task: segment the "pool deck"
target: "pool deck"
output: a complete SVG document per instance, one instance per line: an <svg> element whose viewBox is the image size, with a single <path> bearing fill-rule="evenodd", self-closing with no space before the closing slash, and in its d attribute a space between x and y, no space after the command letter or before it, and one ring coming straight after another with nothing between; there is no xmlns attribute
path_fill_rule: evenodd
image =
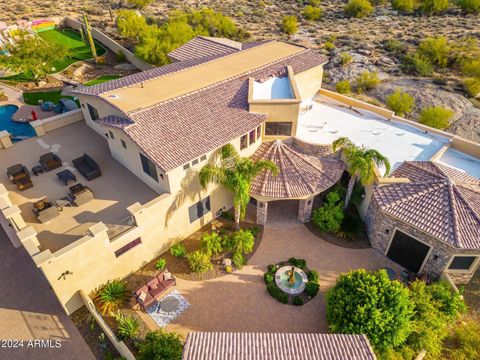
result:
<svg viewBox="0 0 480 360"><path fill-rule="evenodd" d="M36 112L38 119L45 119L52 116L57 115L52 111L48 112L41 109L40 106L28 105L23 101L23 94L22 92L11 87L0 84L0 92L4 92L8 97L8 101L0 101L0 106L9 105L15 105L19 107L19 110L11 118L15 120L24 119L31 119L32 117L31 113L33 109Z"/></svg>

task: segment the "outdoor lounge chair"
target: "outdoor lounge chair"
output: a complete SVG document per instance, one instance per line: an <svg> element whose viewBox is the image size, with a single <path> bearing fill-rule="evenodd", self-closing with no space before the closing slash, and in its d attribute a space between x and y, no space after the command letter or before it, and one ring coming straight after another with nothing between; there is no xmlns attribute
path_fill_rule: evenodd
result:
<svg viewBox="0 0 480 360"><path fill-rule="evenodd" d="M171 287L176 285L176 281L172 274L170 279L165 279L165 275L169 271L165 270L152 279L145 285L143 285L134 292L134 296L139 305L145 309L158 299ZM145 298L142 300L142 296Z"/></svg>
<svg viewBox="0 0 480 360"><path fill-rule="evenodd" d="M41 223L45 223L60 215L59 212L58 208L44 197L43 199L39 200L33 204L33 208L32 210L33 212Z"/></svg>
<svg viewBox="0 0 480 360"><path fill-rule="evenodd" d="M20 191L23 191L32 187L33 187L33 183L30 177L30 174L27 168L21 164L17 164L10 166L7 170L7 175L12 183L14 183Z"/></svg>
<svg viewBox="0 0 480 360"><path fill-rule="evenodd" d="M53 170L62 166L62 160L56 155L51 152L50 152L41 156L39 162L43 169L47 172Z"/></svg>
<svg viewBox="0 0 480 360"><path fill-rule="evenodd" d="M88 154L84 153L84 155L72 161L75 168L89 181L101 176L101 172L98 165Z"/></svg>

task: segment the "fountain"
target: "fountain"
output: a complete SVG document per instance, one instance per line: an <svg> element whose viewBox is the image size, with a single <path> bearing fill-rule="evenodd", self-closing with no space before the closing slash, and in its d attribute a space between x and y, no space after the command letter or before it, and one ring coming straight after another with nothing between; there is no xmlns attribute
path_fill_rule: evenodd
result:
<svg viewBox="0 0 480 360"><path fill-rule="evenodd" d="M304 271L294 266L282 266L275 274L275 283L281 290L289 295L297 295L303 292L308 279Z"/></svg>

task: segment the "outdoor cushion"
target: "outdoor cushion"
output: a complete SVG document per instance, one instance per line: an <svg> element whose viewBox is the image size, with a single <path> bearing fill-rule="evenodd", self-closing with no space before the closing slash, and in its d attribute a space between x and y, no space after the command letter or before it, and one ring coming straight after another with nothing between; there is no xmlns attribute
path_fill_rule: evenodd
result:
<svg viewBox="0 0 480 360"><path fill-rule="evenodd" d="M139 296L138 294L138 299L143 302L146 298L147 297L147 293L146 293L142 291L141 291Z"/></svg>
<svg viewBox="0 0 480 360"><path fill-rule="evenodd" d="M148 282L147 282L146 286L147 284L148 289L151 289L153 284L155 287L156 288L158 286L159 282L157 278L154 278Z"/></svg>
<svg viewBox="0 0 480 360"><path fill-rule="evenodd" d="M101 176L101 172L98 165L88 154L84 153L83 156L73 160L72 162L74 166L83 176L89 180L89 181Z"/></svg>
<svg viewBox="0 0 480 360"><path fill-rule="evenodd" d="M163 276L163 280L171 280L172 278L172 274L169 272L165 272Z"/></svg>
<svg viewBox="0 0 480 360"><path fill-rule="evenodd" d="M56 155L50 152L45 154L41 156L39 162L42 167L45 171L49 171L57 168L62 166L62 160Z"/></svg>
<svg viewBox="0 0 480 360"><path fill-rule="evenodd" d="M158 287L154 289L150 289L149 293L155 298L158 298L163 292L164 294L165 288L160 284L158 284Z"/></svg>
<svg viewBox="0 0 480 360"><path fill-rule="evenodd" d="M173 278L171 279L162 281L161 285L166 289L168 289L176 284L176 280Z"/></svg>

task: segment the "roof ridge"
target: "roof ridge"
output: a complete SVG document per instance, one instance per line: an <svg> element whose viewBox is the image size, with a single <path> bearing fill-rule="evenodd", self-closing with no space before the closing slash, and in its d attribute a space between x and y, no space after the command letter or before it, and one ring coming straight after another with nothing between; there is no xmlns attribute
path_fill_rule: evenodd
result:
<svg viewBox="0 0 480 360"><path fill-rule="evenodd" d="M291 194L290 188L286 179L284 175L284 170L286 169L285 160L290 161L288 162L292 163L289 158L288 154L285 153L285 157L284 155L282 143L278 140L275 140L273 144L274 151L279 154L278 155L279 160L281 168L280 172L282 175L282 181L284 185L286 193L290 198Z"/></svg>
<svg viewBox="0 0 480 360"><path fill-rule="evenodd" d="M259 71L268 67L274 65L305 53L313 50L305 47L305 50L285 57L275 61L269 63L259 67L231 77L218 82L208 86L198 89L192 91L157 103L144 108L139 109L135 109L128 113L129 115L138 114L148 110L156 106L167 103L208 90L226 83L233 80L238 79L247 74ZM254 48L250 48L245 50L246 51ZM229 55L233 55L236 53L228 54ZM261 46L266 44L262 44ZM190 69L194 67L190 67ZM276 42L276 40L273 41Z"/></svg>
<svg viewBox="0 0 480 360"><path fill-rule="evenodd" d="M309 189L309 190L313 192L315 190L311 183L305 179L305 178L299 170L299 168L290 157L287 156L288 159L289 157L289 161L294 168L297 172L298 176L300 177ZM293 150L293 149L286 144L282 142L281 141L282 146L288 147L288 151L289 151L293 152L296 156L301 158L301 155ZM307 162L310 166L311 164Z"/></svg>
<svg viewBox="0 0 480 360"><path fill-rule="evenodd" d="M455 245L459 246L460 240L459 226L457 217L458 217L456 206L455 196L454 192L454 188L450 182L447 187L448 191L448 195L450 200L449 202L449 206L451 210L451 214L453 229L453 233L454 241Z"/></svg>
<svg viewBox="0 0 480 360"><path fill-rule="evenodd" d="M264 154L268 155L266 156L271 162L272 158L271 154L272 150L270 146L268 146L268 142L266 142L261 145L262 147L265 143L265 148L263 152L263 155ZM262 193L263 191L264 193L266 184L267 184L266 179L269 173L268 171L264 171L263 174L263 179L264 181L262 183ZM260 154L259 158L263 157L261 156L262 154Z"/></svg>
<svg viewBox="0 0 480 360"><path fill-rule="evenodd" d="M241 48L239 49L221 42L218 42L211 39L214 38L218 38L216 37L212 37L200 35L199 35L195 37L201 38L212 43L223 46L227 47L234 50L240 51L244 50ZM243 45L243 43L233 40L226 38L225 39L239 43L241 45ZM196 38L192 38L190 41ZM182 45L179 48L184 45L186 44L186 43ZM177 49L173 50L174 51Z"/></svg>
<svg viewBox="0 0 480 360"><path fill-rule="evenodd" d="M458 185L454 185L453 187L456 194L462 201L466 206L476 220L479 224L480 226L480 214L476 212L476 210L471 206L470 202L466 199L464 195L458 188L459 187Z"/></svg>
<svg viewBox="0 0 480 360"><path fill-rule="evenodd" d="M409 161L405 163L407 163L410 164L420 170L423 171L427 172L432 175L443 180L445 179L449 179L449 178L446 173L441 170L434 162L416 161ZM430 170L430 169L419 166L418 163L429 163L435 166L435 167L439 172L440 170L441 175Z"/></svg>

